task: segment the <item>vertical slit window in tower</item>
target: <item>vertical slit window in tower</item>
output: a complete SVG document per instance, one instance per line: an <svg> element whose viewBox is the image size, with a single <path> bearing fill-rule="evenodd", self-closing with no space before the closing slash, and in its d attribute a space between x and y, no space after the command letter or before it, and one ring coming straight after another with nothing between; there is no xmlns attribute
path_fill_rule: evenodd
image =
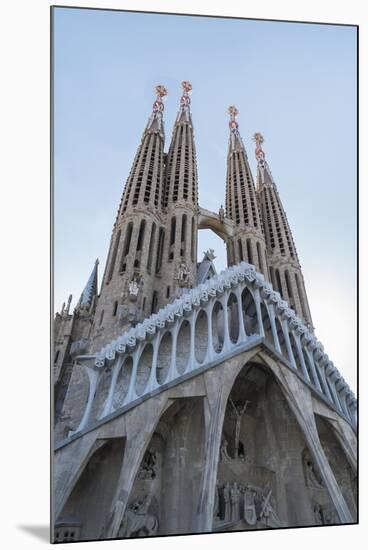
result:
<svg viewBox="0 0 368 550"><path fill-rule="evenodd" d="M294 298L293 297L291 285L290 276L288 270L285 270L285 277L288 295L290 300L290 305L295 308Z"/></svg>
<svg viewBox="0 0 368 550"><path fill-rule="evenodd" d="M140 226L138 237L136 254L135 256L134 265L135 269L140 267L140 263L143 247L144 237L145 233L146 221L142 219Z"/></svg>
<svg viewBox="0 0 368 550"><path fill-rule="evenodd" d="M130 221L127 227L124 246L123 252L121 257L120 268L120 272L125 272L126 268L126 258L129 253L130 247L131 239L133 228L133 223L131 222Z"/></svg>
<svg viewBox="0 0 368 550"><path fill-rule="evenodd" d="M185 256L186 242L186 233L187 221L187 217L184 213L182 217L181 235L180 254L181 258Z"/></svg>
<svg viewBox="0 0 368 550"><path fill-rule="evenodd" d="M170 286L167 286L166 293L166 298L169 298L170 294Z"/></svg>
<svg viewBox="0 0 368 550"><path fill-rule="evenodd" d="M151 273L151 267L152 263L153 251L155 240L156 224L152 223L151 235L150 237L149 250L147 262L147 269L148 273Z"/></svg>
<svg viewBox="0 0 368 550"><path fill-rule="evenodd" d="M253 264L254 264L252 251L251 247L251 243L250 239L247 239L246 242L247 251L248 263Z"/></svg>
<svg viewBox="0 0 368 550"><path fill-rule="evenodd" d="M260 244L258 241L256 244L258 259L258 261L259 267L262 273L264 273L264 268L262 254Z"/></svg>
<svg viewBox="0 0 368 550"><path fill-rule="evenodd" d="M154 166L155 154L155 139L158 137L156 135L152 136L151 135L150 148L151 146L150 154L150 158L148 167L148 171L146 179L144 197L144 202L147 203L149 202L151 194L153 177Z"/></svg>
<svg viewBox="0 0 368 550"><path fill-rule="evenodd" d="M145 296L143 299L142 310L143 315L145 311L146 298Z"/></svg>
<svg viewBox="0 0 368 550"><path fill-rule="evenodd" d="M276 292L278 290L276 285L274 269L273 267L269 267L271 283L273 287L273 288Z"/></svg>
<svg viewBox="0 0 368 550"><path fill-rule="evenodd" d="M158 245L158 249L156 259L156 265L155 270L156 274L160 271L162 263L163 254L164 240L165 236L163 228L160 228L159 230Z"/></svg>
<svg viewBox="0 0 368 550"><path fill-rule="evenodd" d="M57 350L55 355L54 362L55 363L57 363L60 353L60 350Z"/></svg>
<svg viewBox="0 0 368 550"><path fill-rule="evenodd" d="M277 289L282 297L283 297L283 293L282 288L280 274L278 269L276 269L275 272L276 277Z"/></svg>
<svg viewBox="0 0 368 550"><path fill-rule="evenodd" d="M161 179L161 171L162 157L162 153L159 148L160 144L159 143L160 138L157 134L156 137L156 141L158 142L156 145L158 152L157 172L156 177L155 196L154 203L156 207L158 207L159 201L159 194Z"/></svg>
<svg viewBox="0 0 368 550"><path fill-rule="evenodd" d="M113 316L116 316L117 312L118 305L118 301L115 301L113 307Z"/></svg>
<svg viewBox="0 0 368 550"><path fill-rule="evenodd" d="M301 283L297 273L295 273L295 277L298 293L300 304L301 304L302 312L304 319L308 321L308 317L305 305L304 294L301 287Z"/></svg>
<svg viewBox="0 0 368 550"><path fill-rule="evenodd" d="M115 241L112 255L109 269L108 276L106 282L107 285L110 281L112 277L115 265L116 258L118 250L119 243L121 234L121 230L119 228Z"/></svg>
<svg viewBox="0 0 368 550"><path fill-rule="evenodd" d="M238 241L239 263L240 262L244 261L243 252L242 243L240 238Z"/></svg>
<svg viewBox="0 0 368 550"><path fill-rule="evenodd" d="M191 258L192 262L195 262L195 222L194 217L192 217L191 228Z"/></svg>
<svg viewBox="0 0 368 550"><path fill-rule="evenodd" d="M99 322L99 326L101 326L103 321L104 315L104 310L102 310L100 316Z"/></svg>
<svg viewBox="0 0 368 550"><path fill-rule="evenodd" d="M184 154L185 152L184 161L184 174L183 193L183 197L186 201L188 199L189 187L189 126L185 125L185 139Z"/></svg>
<svg viewBox="0 0 368 550"><path fill-rule="evenodd" d="M168 259L173 261L174 257L175 237L176 229L176 219L174 216L171 221L170 239L169 246L169 250Z"/></svg>
<svg viewBox="0 0 368 550"><path fill-rule="evenodd" d="M157 304L158 300L157 295L157 291L154 291L153 294L151 310L151 314L155 313L157 308Z"/></svg>
<svg viewBox="0 0 368 550"><path fill-rule="evenodd" d="M146 138L146 143L144 149L143 155L140 164L140 171L139 171L135 187L133 199L132 204L134 207L137 203L139 198L140 190L144 172L144 167L146 160L148 151L149 143L149 142Z"/></svg>
<svg viewBox="0 0 368 550"><path fill-rule="evenodd" d="M178 145L176 151L176 157L174 178L173 200L175 203L178 199L179 184L180 172L181 157L182 149L182 142L183 126L180 126L178 130Z"/></svg>

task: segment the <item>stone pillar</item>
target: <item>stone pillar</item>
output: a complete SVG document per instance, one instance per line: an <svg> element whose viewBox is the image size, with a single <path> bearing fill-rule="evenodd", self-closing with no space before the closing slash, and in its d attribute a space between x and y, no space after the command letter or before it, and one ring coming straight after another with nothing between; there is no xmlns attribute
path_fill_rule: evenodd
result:
<svg viewBox="0 0 368 550"><path fill-rule="evenodd" d="M199 503L197 532L211 532L213 523L213 510L215 498L218 464L221 440L223 421L225 413L228 394L224 391L223 382L218 380L218 387L217 394L214 394L212 400L209 396L205 401L205 414L206 430L205 453L205 462L203 466L203 471Z"/></svg>

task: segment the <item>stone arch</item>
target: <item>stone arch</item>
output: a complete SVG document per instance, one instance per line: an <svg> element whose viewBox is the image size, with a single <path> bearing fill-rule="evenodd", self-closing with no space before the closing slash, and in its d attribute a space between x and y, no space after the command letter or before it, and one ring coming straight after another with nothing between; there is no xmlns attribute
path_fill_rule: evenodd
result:
<svg viewBox="0 0 368 550"><path fill-rule="evenodd" d="M237 343L239 336L239 314L238 301L237 296L232 291L229 296L227 301L228 317L228 328L230 339L234 345Z"/></svg>
<svg viewBox="0 0 368 550"><path fill-rule="evenodd" d="M120 437L111 439L97 441L96 447L88 459L86 464L75 483L59 515L56 520L55 525L69 525L78 532L78 537L74 537L74 540L91 540L100 538L103 530L105 518L108 512L116 487L122 465L125 447L125 438Z"/></svg>
<svg viewBox="0 0 368 550"><path fill-rule="evenodd" d="M125 398L127 394L132 373L133 367L133 359L129 354L124 360L123 364L121 365L117 379L113 397L113 409L116 410L122 406Z"/></svg>
<svg viewBox="0 0 368 550"><path fill-rule="evenodd" d="M137 372L135 384L135 389L138 396L142 395L146 387L150 374L152 366L153 356L153 345L150 343L146 343L139 357L138 362Z"/></svg>
<svg viewBox="0 0 368 550"><path fill-rule="evenodd" d="M194 532L197 520L197 510L200 493L200 483L204 459L204 432L205 428L202 398L184 398L173 402L162 414L147 445L130 493L126 510L119 529L118 537L124 538ZM144 513L135 514L137 508L142 507L142 502L146 508ZM180 513L173 512L180 509Z"/></svg>
<svg viewBox="0 0 368 550"><path fill-rule="evenodd" d="M178 331L176 345L176 368L179 374L183 374L187 369L188 364L190 355L190 324L188 320L184 319L181 323Z"/></svg>
<svg viewBox="0 0 368 550"><path fill-rule="evenodd" d="M315 414L315 418L318 435L324 452L347 505L355 522L357 518L357 477L356 472L350 463L349 458L342 443L342 437L338 433L329 420L320 415ZM325 523L339 523L341 522L332 508L330 521ZM330 509L327 510L330 514Z"/></svg>
<svg viewBox="0 0 368 550"><path fill-rule="evenodd" d="M242 307L244 328L247 335L251 336L255 334L259 334L260 329L257 316L257 312L255 300L252 293L247 286L242 292Z"/></svg>
<svg viewBox="0 0 368 550"><path fill-rule="evenodd" d="M206 356L208 345L208 325L207 314L205 310L201 309L197 314L195 322L195 333L194 340L195 338L194 347L195 359L199 364L203 363Z"/></svg>
<svg viewBox="0 0 368 550"><path fill-rule="evenodd" d="M212 338L214 351L219 354L222 350L224 342L224 314L223 307L220 301L216 299L216 301L212 308L212 324L211 322L212 328Z"/></svg>
<svg viewBox="0 0 368 550"><path fill-rule="evenodd" d="M156 373L157 381L160 385L164 383L167 377L170 367L171 362L172 346L172 336L171 331L167 331L161 336L160 340L157 358L157 368Z"/></svg>
<svg viewBox="0 0 368 550"><path fill-rule="evenodd" d="M305 437L284 393L283 385L274 371L261 358L256 356L238 369L233 379L224 415L217 479L214 515L214 530L221 529L221 523L227 523L226 530L249 530L259 528L310 525L316 525L312 501L305 483L301 457L306 445ZM256 492L255 501L256 519L250 514L247 521L242 514L244 510L244 491L248 490ZM269 493L272 510L267 518L261 518L260 511ZM252 494L247 492L248 498L252 501ZM232 498L236 504L232 506Z"/></svg>

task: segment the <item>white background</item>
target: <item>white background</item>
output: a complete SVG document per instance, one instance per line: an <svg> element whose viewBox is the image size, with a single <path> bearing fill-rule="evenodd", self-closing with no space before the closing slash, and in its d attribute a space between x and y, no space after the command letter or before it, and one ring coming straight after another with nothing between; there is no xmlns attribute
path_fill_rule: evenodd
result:
<svg viewBox="0 0 368 550"><path fill-rule="evenodd" d="M2 197L0 202L1 244L1 361L1 483L0 487L1 519L1 540L3 548L33 548L47 545L49 516L49 352L50 279L49 104L49 0L9 0L1 5L0 50L1 54L0 115L1 134L0 162ZM186 0L84 1L63 3L63 5L88 6L266 18L360 24L360 253L361 343L363 348L368 332L362 309L367 306L367 168L367 38L368 24L364 12L365 1L264 0L260 3L253 2ZM359 548L363 546L366 522L367 452L366 420L367 416L367 368L365 357L361 353L360 378L361 425L360 430L360 526L297 529L268 532L193 536L144 540L89 543L90 547L142 549L201 547L221 548L226 545L266 548L319 548L325 545L336 548Z"/></svg>

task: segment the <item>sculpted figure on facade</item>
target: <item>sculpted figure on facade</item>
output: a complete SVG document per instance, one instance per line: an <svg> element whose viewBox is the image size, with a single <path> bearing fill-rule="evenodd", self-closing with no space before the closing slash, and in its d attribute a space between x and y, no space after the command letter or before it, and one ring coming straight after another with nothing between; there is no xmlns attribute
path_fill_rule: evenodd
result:
<svg viewBox="0 0 368 550"><path fill-rule="evenodd" d="M224 436L222 439L220 450L220 460L223 462L227 462L231 461L231 457L229 456L227 448L228 446L228 442L226 438Z"/></svg>
<svg viewBox="0 0 368 550"><path fill-rule="evenodd" d="M219 210L219 218L221 223L224 223L225 217L225 213L222 203Z"/></svg>
<svg viewBox="0 0 368 550"><path fill-rule="evenodd" d="M258 519L269 527L273 528L277 528L282 527L282 523L278 517L276 512L271 502L272 489L270 490L266 496L262 495L261 500L262 504L261 505L261 511Z"/></svg>
<svg viewBox="0 0 368 550"><path fill-rule="evenodd" d="M158 519L153 515L148 513L148 509L150 504L150 498L148 494L142 501L136 501L127 511L121 527L119 531L119 537L144 536L151 536L157 533L158 527Z"/></svg>
<svg viewBox="0 0 368 550"><path fill-rule="evenodd" d="M141 467L138 474L138 478L144 480L155 479L156 475L157 456L156 452L151 450L147 450L143 459Z"/></svg>
<svg viewBox="0 0 368 550"><path fill-rule="evenodd" d="M128 290L129 300L132 301L136 301L142 286L142 277L139 273L134 273L134 274L130 282L129 281Z"/></svg>
<svg viewBox="0 0 368 550"><path fill-rule="evenodd" d="M223 491L224 507L224 518L223 518L225 522L231 521L231 512L230 491L230 484L227 482L224 487Z"/></svg>
<svg viewBox="0 0 368 550"><path fill-rule="evenodd" d="M257 495L256 491L247 486L246 486L244 490L244 518L247 524L251 525L255 525L257 523L257 519L256 504L255 499Z"/></svg>
<svg viewBox="0 0 368 550"><path fill-rule="evenodd" d="M231 487L230 491L231 507L231 518L234 523L240 519L240 507L239 509L240 499L241 493L239 488L237 482L234 482Z"/></svg>
<svg viewBox="0 0 368 550"><path fill-rule="evenodd" d="M187 266L185 262L181 262L178 267L176 277L175 275L175 280L177 280L179 285L179 287L188 287L189 285L189 280L191 272L189 268Z"/></svg>
<svg viewBox="0 0 368 550"><path fill-rule="evenodd" d="M308 449L305 449L303 453L303 465L306 484L308 486L319 488L323 487L323 481L316 469L312 459L309 453Z"/></svg>
<svg viewBox="0 0 368 550"><path fill-rule="evenodd" d="M235 405L231 398L229 398L229 402L233 410L235 418L235 426L234 449L234 459L239 459L239 449L240 437L241 421L244 414L250 401L248 400L245 401L244 405L238 402Z"/></svg>

